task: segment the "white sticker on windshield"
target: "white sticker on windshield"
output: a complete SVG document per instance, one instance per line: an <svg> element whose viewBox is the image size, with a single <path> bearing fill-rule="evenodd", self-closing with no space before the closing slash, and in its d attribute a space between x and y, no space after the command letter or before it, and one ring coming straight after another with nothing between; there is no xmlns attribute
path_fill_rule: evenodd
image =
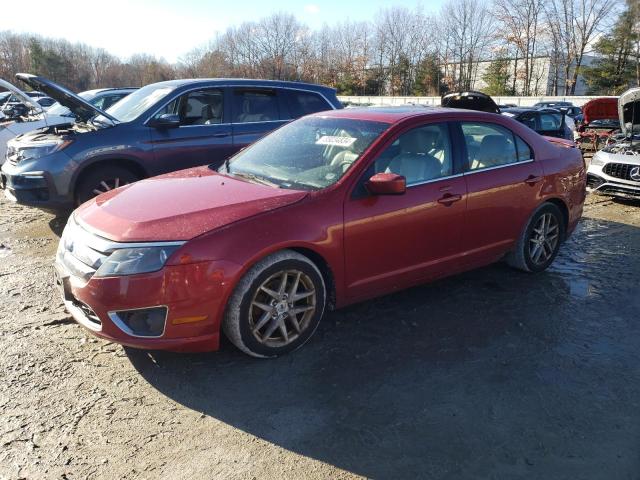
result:
<svg viewBox="0 0 640 480"><path fill-rule="evenodd" d="M323 136L316 141L316 145L325 145L343 147L350 147L356 140L356 138L339 136Z"/></svg>

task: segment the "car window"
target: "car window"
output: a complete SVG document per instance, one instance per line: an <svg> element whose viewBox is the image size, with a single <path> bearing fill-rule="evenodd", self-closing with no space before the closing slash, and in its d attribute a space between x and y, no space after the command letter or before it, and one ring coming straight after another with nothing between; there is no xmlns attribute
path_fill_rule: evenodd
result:
<svg viewBox="0 0 640 480"><path fill-rule="evenodd" d="M323 98L319 95L315 93L290 90L287 92L288 106L292 118L297 118L309 114L332 109L331 105Z"/></svg>
<svg viewBox="0 0 640 480"><path fill-rule="evenodd" d="M520 118L520 122L527 126L528 127L534 130L536 129L536 114L534 113L524 113Z"/></svg>
<svg viewBox="0 0 640 480"><path fill-rule="evenodd" d="M467 152L467 168L472 171L515 163L519 162L515 143L514 134L509 130L499 125L479 122L463 122L461 126L465 141Z"/></svg>
<svg viewBox="0 0 640 480"><path fill-rule="evenodd" d="M180 126L221 124L223 120L223 94L221 90L213 89L200 90L187 93L175 99L157 112L154 119L164 114L177 114L180 118Z"/></svg>
<svg viewBox="0 0 640 480"><path fill-rule="evenodd" d="M447 124L431 124L413 129L401 135L375 160L375 173L386 172L404 176L408 186L452 175L453 169L452 151Z"/></svg>
<svg viewBox="0 0 640 480"><path fill-rule="evenodd" d="M257 90L235 89L233 97L233 123L247 123L271 121L276 121L280 119L277 98L275 92L271 90Z"/></svg>
<svg viewBox="0 0 640 480"><path fill-rule="evenodd" d="M562 122L562 118L561 114L557 113L541 113L540 118L541 130L560 130Z"/></svg>
<svg viewBox="0 0 640 480"><path fill-rule="evenodd" d="M110 95L105 95L99 98L95 101L90 102L98 108L104 111L116 103L126 95L124 94L112 94Z"/></svg>
<svg viewBox="0 0 640 480"><path fill-rule="evenodd" d="M514 134L514 139L515 137L516 143L517 155L518 161L525 161L533 159L533 155L531 150L527 143L518 136Z"/></svg>

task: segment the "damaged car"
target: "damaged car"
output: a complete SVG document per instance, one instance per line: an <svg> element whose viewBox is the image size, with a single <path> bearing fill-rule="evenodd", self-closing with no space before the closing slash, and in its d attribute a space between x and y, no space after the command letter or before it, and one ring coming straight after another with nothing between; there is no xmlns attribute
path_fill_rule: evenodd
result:
<svg viewBox="0 0 640 480"><path fill-rule="evenodd" d="M588 168L588 186L590 190L600 193L618 196L640 197L640 86L626 91L619 98L617 104L621 134L613 139L614 141L595 154L592 159Z"/></svg>
<svg viewBox="0 0 640 480"><path fill-rule="evenodd" d="M582 118L577 128L577 137L576 142L583 153L593 153L608 145L613 141L613 136L620 132L620 124L618 116L618 101L617 97L604 97L591 100L582 106L583 113Z"/></svg>
<svg viewBox="0 0 640 480"><path fill-rule="evenodd" d="M241 79L182 79L150 84L136 91L106 110L100 108L45 78L27 74L17 74L18 79L54 98L75 115L67 123L37 130L17 137L8 143L6 161L2 167L0 181L7 198L18 203L56 212L69 210L99 194L154 175L206 164L220 164L227 158L271 131L296 118L315 112L342 108L334 89L306 83Z"/></svg>
<svg viewBox="0 0 640 480"><path fill-rule="evenodd" d="M4 114L4 119L0 120L0 166L4 163L6 156L7 142L18 135L42 128L65 124L73 122L75 118L72 112L66 107L56 102L56 100L39 92L25 92L10 83L0 79L0 87L7 90L4 101L0 101L0 113ZM137 88L107 88L88 90L77 95L100 109L106 109L128 95Z"/></svg>

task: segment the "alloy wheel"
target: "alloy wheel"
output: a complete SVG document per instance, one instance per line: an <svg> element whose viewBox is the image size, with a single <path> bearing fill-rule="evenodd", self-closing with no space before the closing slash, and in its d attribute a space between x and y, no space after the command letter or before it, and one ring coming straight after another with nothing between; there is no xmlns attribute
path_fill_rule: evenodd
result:
<svg viewBox="0 0 640 480"><path fill-rule="evenodd" d="M297 339L309 326L316 310L317 296L313 283L310 277L300 270L284 270L271 276L259 286L254 295L249 310L249 324L251 332L257 341L266 346L273 347L280 347L288 345Z"/></svg>
<svg viewBox="0 0 640 480"><path fill-rule="evenodd" d="M543 265L553 256L560 238L560 228L558 220L552 213L545 213L539 218L531 232L529 240L529 256L532 262L537 265Z"/></svg>
<svg viewBox="0 0 640 480"><path fill-rule="evenodd" d="M97 184L93 190L94 195L99 195L127 184L127 182L121 182L121 179L118 177L111 179L104 179L100 181L98 185Z"/></svg>

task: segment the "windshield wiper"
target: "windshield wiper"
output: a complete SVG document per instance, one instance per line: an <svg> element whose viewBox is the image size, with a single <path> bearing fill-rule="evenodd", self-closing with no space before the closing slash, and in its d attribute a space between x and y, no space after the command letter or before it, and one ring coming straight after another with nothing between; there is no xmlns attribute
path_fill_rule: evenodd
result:
<svg viewBox="0 0 640 480"><path fill-rule="evenodd" d="M243 178L265 185L277 188L281 186L265 178L251 173L245 172L233 172L227 171L227 173L233 176L237 176Z"/></svg>

